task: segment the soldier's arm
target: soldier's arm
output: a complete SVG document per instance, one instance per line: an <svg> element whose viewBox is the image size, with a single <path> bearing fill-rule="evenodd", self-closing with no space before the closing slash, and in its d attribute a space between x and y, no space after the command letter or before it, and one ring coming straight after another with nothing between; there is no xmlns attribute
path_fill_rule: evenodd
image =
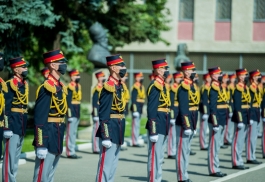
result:
<svg viewBox="0 0 265 182"><path fill-rule="evenodd" d="M52 93L47 90L42 86L41 87L39 90L38 96L35 103L34 114L34 126L35 124L34 131L34 135L35 141L34 146L37 147L43 147L48 148L48 123L48 119L50 108Z"/></svg>
<svg viewBox="0 0 265 182"><path fill-rule="evenodd" d="M157 125L158 121L157 120L157 113L159 102L160 91L153 85L151 85L148 90L148 95L147 112L148 117L149 133L151 135L157 135L157 127L160 127L158 126Z"/></svg>
<svg viewBox="0 0 265 182"><path fill-rule="evenodd" d="M98 111L99 105L98 107L99 97L99 92L96 90L95 90L92 97L92 105L93 109L92 113L93 117L98 117Z"/></svg>
<svg viewBox="0 0 265 182"><path fill-rule="evenodd" d="M208 95L208 90L206 89L205 88L202 94L201 100L202 102L202 106L203 108L202 107L203 114L208 114L209 116L209 110Z"/></svg>
<svg viewBox="0 0 265 182"><path fill-rule="evenodd" d="M189 110L189 99L188 90L184 89L181 86L178 91L178 95L177 96L179 103L179 115L181 116L182 126L184 129L185 130L190 129L191 125L190 127Z"/></svg>
<svg viewBox="0 0 265 182"><path fill-rule="evenodd" d="M210 116L210 120L214 127L218 127L219 126L217 120L217 115L216 117L217 111L217 106L218 92L216 90L210 89L209 96L209 104Z"/></svg>
<svg viewBox="0 0 265 182"><path fill-rule="evenodd" d="M131 96L132 110L133 112L137 112L136 99L137 101L137 91L134 87L132 90Z"/></svg>
<svg viewBox="0 0 265 182"><path fill-rule="evenodd" d="M110 92L103 88L100 95L99 102L99 119L101 127L101 134L102 140L112 139L111 138L109 132L111 132L110 123L109 123L111 111L111 109L113 98L113 92Z"/></svg>
<svg viewBox="0 0 265 182"><path fill-rule="evenodd" d="M8 90L7 94L6 92L4 92L5 104L5 113L7 120L5 120L5 125L4 130L12 130L13 132L12 125L7 124L11 121L9 121L9 117L11 116L11 111L12 103L14 95L14 91L12 90L10 86L10 82L7 82L7 86Z"/></svg>
<svg viewBox="0 0 265 182"><path fill-rule="evenodd" d="M255 96L253 92L251 90L250 92L250 98L251 96L250 103L250 110L249 108L250 114L250 120L253 120L254 115L256 111L255 110L252 106L253 105L253 101Z"/></svg>
<svg viewBox="0 0 265 182"><path fill-rule="evenodd" d="M72 117L72 112L73 108L72 105L73 107L72 102L72 97L73 91L68 88L67 102L68 108L68 116L69 118Z"/></svg>
<svg viewBox="0 0 265 182"><path fill-rule="evenodd" d="M241 99L242 93L236 89L234 92L233 96L234 104L234 113L236 116L239 122L243 122L243 120L241 111L242 107L241 109L242 102Z"/></svg>
<svg viewBox="0 0 265 182"><path fill-rule="evenodd" d="M175 95L175 92L171 91L170 92L170 99L171 103L170 108L171 109L170 114L171 119L175 119L174 110Z"/></svg>
<svg viewBox="0 0 265 182"><path fill-rule="evenodd" d="M265 95L263 91L263 95L261 105L261 111L262 109L261 116L263 118L265 118Z"/></svg>

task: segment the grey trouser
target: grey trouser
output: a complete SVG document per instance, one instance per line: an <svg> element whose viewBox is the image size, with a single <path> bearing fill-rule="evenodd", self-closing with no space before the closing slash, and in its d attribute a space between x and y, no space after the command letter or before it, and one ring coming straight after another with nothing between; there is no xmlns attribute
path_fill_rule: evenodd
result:
<svg viewBox="0 0 265 182"><path fill-rule="evenodd" d="M199 138L200 148L203 149L207 148L208 147L207 136L208 121L206 120L201 119L200 122L200 129ZM201 115L202 117L202 114Z"/></svg>
<svg viewBox="0 0 265 182"><path fill-rule="evenodd" d="M263 126L262 118L260 118L260 121L257 126L257 130L258 134L256 135L261 136L263 132L262 127L263 129L262 124Z"/></svg>
<svg viewBox="0 0 265 182"><path fill-rule="evenodd" d="M4 152L3 156L2 175L2 181L15 182L16 182L16 178L18 169L18 164L20 157L22 147L24 139L24 137L16 134L12 134L14 135L9 139L4 138Z"/></svg>
<svg viewBox="0 0 265 182"><path fill-rule="evenodd" d="M191 139L193 138L193 134L188 136L184 134L184 130L181 126L177 125L176 126L176 143L177 147L176 154L176 165L177 177L178 181L183 181L189 179L188 176L188 167L190 151Z"/></svg>
<svg viewBox="0 0 265 182"><path fill-rule="evenodd" d="M262 139L262 157L265 157L265 125L263 122L263 126ZM259 121L262 122L262 121L263 120Z"/></svg>
<svg viewBox="0 0 265 182"><path fill-rule="evenodd" d="M166 143L166 140L167 136L160 134L158 134L158 141L155 143L150 141L149 136L148 137L149 142L148 149L148 162L147 167L148 181L153 182L160 182L162 179L162 165L164 157L164 151Z"/></svg>
<svg viewBox="0 0 265 182"><path fill-rule="evenodd" d="M69 120L67 125L66 140L66 155L69 156L73 155L75 154L76 138L78 126L80 120L78 118L74 117L72 117L73 119L73 121L69 122Z"/></svg>
<svg viewBox="0 0 265 182"><path fill-rule="evenodd" d="M227 143L232 143L232 141L234 133L234 123L232 122L230 116L228 119L228 123L227 123L225 131L225 135L224 142Z"/></svg>
<svg viewBox="0 0 265 182"><path fill-rule="evenodd" d="M35 164L34 171L33 182L53 182L54 180L54 176L57 165L61 155L56 155L49 152L48 152L45 159L39 159L37 156L35 159Z"/></svg>
<svg viewBox="0 0 265 182"><path fill-rule="evenodd" d="M176 126L177 125L174 125L170 124L169 132L167 138L167 152L168 156L172 156L176 155L176 128L175 130Z"/></svg>
<svg viewBox="0 0 265 182"><path fill-rule="evenodd" d="M254 121L252 125L248 125L247 133L246 138L246 146L245 144L246 150L246 156L247 160L256 160L255 154L256 148L256 143L258 135L258 130L256 129L258 129L257 125L258 127L258 122L256 121Z"/></svg>
<svg viewBox="0 0 265 182"><path fill-rule="evenodd" d="M223 125L225 126L219 127L219 131L221 129L220 143L220 147L224 145L224 142L225 132L227 125Z"/></svg>
<svg viewBox="0 0 265 182"><path fill-rule="evenodd" d="M243 128L240 129L236 126L239 124L235 123L234 124L234 130L235 130L231 148L232 152L230 153L232 153L231 158L232 156L232 166L239 166L244 165L243 159L242 158L242 154L245 142L246 135L247 131L247 127L245 124Z"/></svg>
<svg viewBox="0 0 265 182"><path fill-rule="evenodd" d="M138 117L132 116L132 127L131 131L132 131L131 135L132 139L132 145L138 145L138 138L140 134L140 120L141 116Z"/></svg>
<svg viewBox="0 0 265 182"><path fill-rule="evenodd" d="M209 139L208 156L208 161L207 159L208 165L208 170L209 174L213 174L219 172L220 172L219 163L219 158L218 154L220 149L221 143L222 132L224 131L224 127L220 125L219 124L219 129L216 133L213 129L213 126L210 122L209 124Z"/></svg>
<svg viewBox="0 0 265 182"><path fill-rule="evenodd" d="M99 139L100 138L96 137L96 133L98 129L99 125L99 121L98 120L94 120L93 118L93 125L92 136L91 141L92 139L92 152L100 152L99 143Z"/></svg>
<svg viewBox="0 0 265 182"><path fill-rule="evenodd" d="M113 145L109 148L104 148L106 147L102 146L102 141L103 140L99 139L99 143L100 151L98 166L96 178L96 182L112 182L114 181L114 177L118 163L119 158L119 154L121 146L114 143L111 144Z"/></svg>

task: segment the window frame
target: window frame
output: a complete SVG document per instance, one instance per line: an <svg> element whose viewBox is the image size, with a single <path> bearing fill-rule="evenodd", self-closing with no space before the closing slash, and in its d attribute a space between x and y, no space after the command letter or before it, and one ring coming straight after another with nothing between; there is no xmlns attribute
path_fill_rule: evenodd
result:
<svg viewBox="0 0 265 182"><path fill-rule="evenodd" d="M256 17L256 13L257 7L256 9L257 4L257 0L254 0L253 13L253 22L265 22L265 16L264 19L256 19L256 18L255 15ZM264 11L264 13L265 13L265 12ZM265 0L264 0L264 1L265 1Z"/></svg>
<svg viewBox="0 0 265 182"><path fill-rule="evenodd" d="M193 2L193 15L192 19L186 19L188 18L181 19L181 8L180 4L186 0L179 0L179 14L178 21L181 22L193 22L194 20L194 1L196 0L192 0Z"/></svg>
<svg viewBox="0 0 265 182"><path fill-rule="evenodd" d="M219 10L218 12L218 5L220 4L217 2L221 0L216 0L216 6L215 21L218 22L231 22L232 20L232 0L230 0L231 4L230 2L231 6L230 8L231 12L230 11L231 15L230 13L230 19L221 19L217 18Z"/></svg>

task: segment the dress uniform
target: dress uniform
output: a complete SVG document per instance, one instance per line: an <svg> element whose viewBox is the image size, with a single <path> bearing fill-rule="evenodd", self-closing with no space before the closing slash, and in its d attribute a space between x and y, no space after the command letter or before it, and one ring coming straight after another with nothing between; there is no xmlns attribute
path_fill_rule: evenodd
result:
<svg viewBox="0 0 265 182"><path fill-rule="evenodd" d="M262 79L262 84L261 82L262 86L261 92L262 96L261 109L261 118L263 126L262 139L262 155L264 159L265 157L265 131L264 133L265 129L265 123L264 125L265 119L265 77L263 74Z"/></svg>
<svg viewBox="0 0 265 182"><path fill-rule="evenodd" d="M132 118L132 131L131 135L132 139L132 146L137 147L141 147L138 142L138 140L140 133L140 124L143 107L145 100L146 96L145 93L145 89L143 85L143 79L144 81L143 73L139 72L138 73L134 73L135 82L131 90L131 104Z"/></svg>
<svg viewBox="0 0 265 182"><path fill-rule="evenodd" d="M176 152L177 156L176 157L176 165L177 177L178 181L185 181L189 182L188 173L188 169L187 169L190 151L190 146L194 131L196 128L195 124L197 118L196 113L198 109L198 100L199 96L194 87L193 80L196 74L195 71L195 66L193 62L185 62L181 64L181 68L184 73L184 79L178 89L177 98L179 105L179 113L176 119L176 146L177 144Z"/></svg>
<svg viewBox="0 0 265 182"><path fill-rule="evenodd" d="M164 157L164 152L166 145L166 141L168 133L169 127L169 117L168 112L169 114L170 98L169 93L166 89L164 80L168 77L169 73L167 69L168 65L165 59L160 59L152 61L153 69L158 72L156 77L150 84L147 90L147 100L148 98L147 107L147 115L148 119L146 124L146 128L148 131L149 140L148 143L148 163L147 165L148 181L153 182L162 181L162 164ZM161 73L158 73L159 69Z"/></svg>
<svg viewBox="0 0 265 182"><path fill-rule="evenodd" d="M0 161L2 157L2 148L3 138L4 122L5 124L4 119L4 113L5 111L4 110L5 106L4 91L6 94L7 90L7 86L4 80L0 77ZM0 71L2 71L4 67L4 56L1 52L0 54Z"/></svg>
<svg viewBox="0 0 265 182"><path fill-rule="evenodd" d="M14 76L6 82L7 86L6 93L4 93L5 101L5 123L3 137L4 135L4 153L2 173L2 181L16 181L16 177L18 169L18 164L23 143L24 137L26 133L27 119L27 115L28 93L29 93L28 84L25 80L27 73L27 64L23 58L24 57L18 57L9 60L10 66L13 71Z"/></svg>
<svg viewBox="0 0 265 182"><path fill-rule="evenodd" d="M208 119L209 129L209 136L208 159L208 171L211 177L212 176L221 177L226 176L226 174L221 172L219 166L219 160L218 155L220 148L222 135L221 135L224 129L225 123L226 125L227 107L228 109L227 100L228 102L227 94L226 90L221 86L222 80L222 73L220 68L219 67L216 67L208 69L210 76L211 74L212 80L211 87L209 91L209 108L210 114Z"/></svg>
<svg viewBox="0 0 265 182"><path fill-rule="evenodd" d="M76 143L76 139L77 131L80 120L80 107L82 96L82 92L80 82L79 84L80 78L80 74L78 70L74 69L70 71L69 72L69 76L71 77L71 81L68 86L67 98L68 112L68 121L66 129L66 154L67 158L76 159L81 157L76 155L75 149Z"/></svg>
<svg viewBox="0 0 265 182"><path fill-rule="evenodd" d="M250 106L251 98L248 86L246 85L249 78L248 73L246 69L237 69L236 72L238 78L238 82L234 91L233 97L234 105L234 109L232 118L232 122L234 122L234 135L232 143L231 151L232 155L232 165L234 169L248 169L249 167L244 166L244 163L242 157L243 148L247 132L247 127L250 123Z"/></svg>
<svg viewBox="0 0 265 182"><path fill-rule="evenodd" d="M171 103L170 108L170 123L169 128L167 148L168 158L170 158L175 159L176 155L176 128L175 130L176 117L178 116L179 110L179 103L177 99L177 95L178 89L180 84L183 79L183 73L181 72L177 72L173 74L174 83L172 85L170 91L170 99Z"/></svg>
<svg viewBox="0 0 265 182"><path fill-rule="evenodd" d="M235 84L236 74L230 74L229 77L228 85L229 93L229 115L226 128L224 140L224 144L227 145L231 145L234 133L234 125L231 119L233 115L234 106L233 102L233 98L232 96L234 92L235 88Z"/></svg>
<svg viewBox="0 0 265 182"><path fill-rule="evenodd" d="M260 88L259 90L258 85L261 81L261 74L259 70L254 70L249 73L250 77L251 84L250 84L249 88L251 98L250 107L250 125L248 125L247 135L246 140L246 153L247 163L255 164L259 164L262 162L257 161L255 156L257 136L258 132L258 124L260 121L260 113L261 95Z"/></svg>
<svg viewBox="0 0 265 182"><path fill-rule="evenodd" d="M50 72L48 68L46 67L44 67L41 71L42 74L45 79L47 78Z"/></svg>
<svg viewBox="0 0 265 182"><path fill-rule="evenodd" d="M98 153L100 152L99 145L99 139L100 138L96 137L96 133L98 129L99 125L99 118L98 114L99 104L99 97L103 87L103 84L105 80L105 75L102 71L98 71L100 72L95 73L96 78L98 79L98 83L97 84L94 88L92 92L92 113L93 121L92 138L92 149L93 153Z"/></svg>
<svg viewBox="0 0 265 182"><path fill-rule="evenodd" d="M130 97L130 93L128 89L128 87L124 88L124 95L126 102L126 106L124 111L125 117L127 117L129 113L129 105ZM122 83L126 85L126 84L128 80L128 73L126 73L126 75L121 79Z"/></svg>
<svg viewBox="0 0 265 182"><path fill-rule="evenodd" d="M50 73L45 81L38 88L36 92L36 98L34 112L34 136L33 145L35 148L36 155L33 180L34 182L39 181L53 181L56 168L62 152L63 150L63 144L65 128L65 117L67 113L68 108L67 103L67 87L60 80L61 75L65 74L67 66L66 63L67 62L61 50L54 50L43 54L44 64L49 67Z"/></svg>
<svg viewBox="0 0 265 182"><path fill-rule="evenodd" d="M201 150L206 150L208 149L207 134L208 125L209 111L209 103L208 94L210 89L211 83L211 78L209 74L209 73L203 75L204 83L201 87L201 101L199 106L199 110L201 114L200 131L200 135L199 139L200 147Z"/></svg>
<svg viewBox="0 0 265 182"><path fill-rule="evenodd" d="M126 105L126 101L124 95L124 88L127 86L123 83L121 83L120 79L125 76L126 72L125 64L122 57L119 54L106 57L107 65L111 71L110 76L103 86L99 99L99 120L100 124L96 134L96 136L100 138L100 155L97 172L96 179L97 182L113 182L119 158L119 153L121 146L124 142L125 123L125 119L124 112ZM120 71L117 74L116 71Z"/></svg>
<svg viewBox="0 0 265 182"><path fill-rule="evenodd" d="M263 74L261 77L261 83L259 85L259 89L262 97L263 99L264 91L265 77ZM258 127L258 138L262 138L263 134L263 129L262 129L264 124L262 123L264 122L259 122ZM262 114L260 119L261 121L262 119ZM262 113L262 110L261 111Z"/></svg>

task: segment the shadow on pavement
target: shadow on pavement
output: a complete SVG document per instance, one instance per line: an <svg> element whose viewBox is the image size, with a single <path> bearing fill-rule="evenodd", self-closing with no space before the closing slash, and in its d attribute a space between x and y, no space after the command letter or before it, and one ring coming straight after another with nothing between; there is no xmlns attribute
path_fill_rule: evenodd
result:
<svg viewBox="0 0 265 182"><path fill-rule="evenodd" d="M207 164L195 163L189 163L189 165L200 166L207 166Z"/></svg>
<svg viewBox="0 0 265 182"><path fill-rule="evenodd" d="M33 159L29 158L25 158L25 159L27 162L31 162L35 163L35 158Z"/></svg>
<svg viewBox="0 0 265 182"><path fill-rule="evenodd" d="M148 157L148 155L140 154L133 154L134 156L147 157Z"/></svg>
<svg viewBox="0 0 265 182"><path fill-rule="evenodd" d="M131 160L124 158L120 158L119 161L133 162L138 163L142 163L146 164L147 162L136 160Z"/></svg>
<svg viewBox="0 0 265 182"><path fill-rule="evenodd" d="M142 177L128 176L123 176L121 177L126 177L131 180L140 181L147 181L147 177ZM169 182L167 180L163 180L160 182Z"/></svg>

